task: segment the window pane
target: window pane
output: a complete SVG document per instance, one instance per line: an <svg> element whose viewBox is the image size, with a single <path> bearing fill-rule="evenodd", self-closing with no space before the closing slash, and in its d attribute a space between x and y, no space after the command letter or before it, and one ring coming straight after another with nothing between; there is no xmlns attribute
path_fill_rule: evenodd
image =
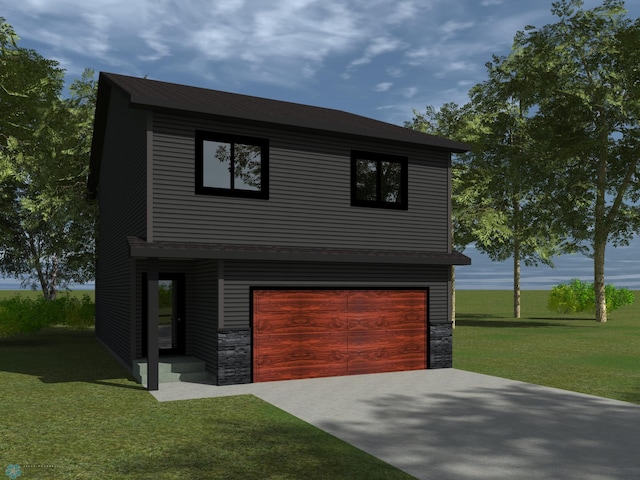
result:
<svg viewBox="0 0 640 480"><path fill-rule="evenodd" d="M358 159L356 162L356 198L359 200L376 201L377 197L376 193L377 185L377 161Z"/></svg>
<svg viewBox="0 0 640 480"><path fill-rule="evenodd" d="M382 177L382 184L381 201L392 203L397 203L401 201L401 197L400 193L401 187L401 164L397 162L381 161Z"/></svg>
<svg viewBox="0 0 640 480"><path fill-rule="evenodd" d="M203 142L203 187L222 188L231 188L230 178L231 164L230 158L231 152L231 144L222 142L208 141Z"/></svg>
<svg viewBox="0 0 640 480"><path fill-rule="evenodd" d="M242 144L234 144L234 189L260 191L261 187L261 146Z"/></svg>
<svg viewBox="0 0 640 480"><path fill-rule="evenodd" d="M177 329L175 325L176 321L176 312L174 311L175 293L172 280L160 280L158 296L159 300L158 336L160 349L169 349L177 347Z"/></svg>

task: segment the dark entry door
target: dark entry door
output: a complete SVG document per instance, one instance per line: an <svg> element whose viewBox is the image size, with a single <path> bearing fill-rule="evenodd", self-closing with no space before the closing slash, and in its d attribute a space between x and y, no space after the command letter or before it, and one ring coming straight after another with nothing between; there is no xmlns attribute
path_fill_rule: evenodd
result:
<svg viewBox="0 0 640 480"><path fill-rule="evenodd" d="M161 273L159 277L158 290L158 311L159 315L158 322L158 342L160 355L180 355L185 353L185 287L184 274L166 273ZM143 278L143 290L144 294L143 305L143 325L144 337L146 340L146 323L147 285L146 278ZM143 341L143 350L146 350L146 341Z"/></svg>
<svg viewBox="0 0 640 480"><path fill-rule="evenodd" d="M184 354L185 321L184 316L184 276L175 274L161 274L159 282L159 317L158 321L159 351L160 355L167 354Z"/></svg>

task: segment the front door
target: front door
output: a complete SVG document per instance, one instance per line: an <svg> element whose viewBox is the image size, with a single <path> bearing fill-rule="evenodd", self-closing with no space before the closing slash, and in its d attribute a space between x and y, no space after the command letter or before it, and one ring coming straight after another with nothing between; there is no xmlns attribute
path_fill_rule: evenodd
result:
<svg viewBox="0 0 640 480"><path fill-rule="evenodd" d="M158 287L158 295L159 303L158 333L159 355L180 355L185 353L185 305L184 274L174 274L160 273ZM143 303L143 325L144 337L146 340L146 318L147 288L146 278L143 278L143 290L144 294ZM146 341L143 341L143 351L146 350Z"/></svg>

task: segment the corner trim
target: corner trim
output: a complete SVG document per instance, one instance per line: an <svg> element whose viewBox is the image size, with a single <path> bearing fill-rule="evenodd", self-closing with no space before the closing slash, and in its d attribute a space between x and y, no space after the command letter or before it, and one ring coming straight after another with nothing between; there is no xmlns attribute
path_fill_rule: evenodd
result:
<svg viewBox="0 0 640 480"><path fill-rule="evenodd" d="M153 220L153 157L154 144L153 139L154 135L153 128L153 111L148 110L146 114L146 237L148 242L153 242L153 229L154 225Z"/></svg>

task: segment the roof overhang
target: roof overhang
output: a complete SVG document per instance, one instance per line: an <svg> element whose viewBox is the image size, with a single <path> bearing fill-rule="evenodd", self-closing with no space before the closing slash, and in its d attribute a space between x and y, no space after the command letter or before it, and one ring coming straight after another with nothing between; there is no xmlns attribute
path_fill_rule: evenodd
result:
<svg viewBox="0 0 640 480"><path fill-rule="evenodd" d="M137 237L128 237L131 257L139 259L150 258L235 260L314 262L395 264L430 265L470 265L472 259L458 252L433 252L389 250L350 249L297 247L257 246L247 245L169 242L148 242Z"/></svg>

